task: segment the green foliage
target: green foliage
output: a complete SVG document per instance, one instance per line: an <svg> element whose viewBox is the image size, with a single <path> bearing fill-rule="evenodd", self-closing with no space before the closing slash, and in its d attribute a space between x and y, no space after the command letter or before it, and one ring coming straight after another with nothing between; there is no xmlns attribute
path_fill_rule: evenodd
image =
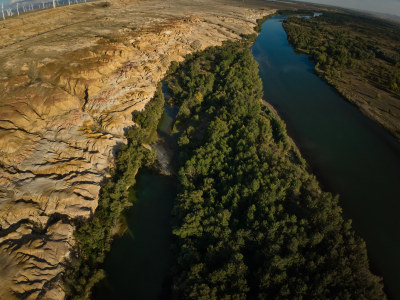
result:
<svg viewBox="0 0 400 300"><path fill-rule="evenodd" d="M185 62L175 67L175 72L167 78L168 88L176 104L180 106L178 117L182 132L179 142L180 163L179 178L180 190L173 210L174 218L173 233L176 239L175 244L176 264L173 271L173 288L176 299L288 299L380 299L384 298L381 281L369 271L368 261L364 242L354 234L350 223L343 220L337 197L321 191L315 178L306 171L305 163L290 142L283 122L267 107L261 107L262 88L257 65L245 43L227 43L221 47L210 48L201 53L189 56ZM199 92L202 96L202 102L195 96Z"/></svg>
<svg viewBox="0 0 400 300"><path fill-rule="evenodd" d="M146 133L146 137L144 138L145 142L150 144L156 141L157 135L157 130L158 122L163 114L164 106L164 96L162 90L161 84L158 84L157 90L153 99L146 106L145 110L141 112L135 113L133 117L133 121L138 124L142 128L146 128L145 135Z"/></svg>
<svg viewBox="0 0 400 300"><path fill-rule="evenodd" d="M279 10L277 13L280 15L289 16L293 15L300 16L313 16L315 11L313 10L307 10L299 9L297 10Z"/></svg>
<svg viewBox="0 0 400 300"><path fill-rule="evenodd" d="M256 20L256 25L254 28L254 30L256 33L250 34L242 34L241 36L242 38L241 43L244 43L248 45L249 48L253 43L254 43L257 38L257 33L260 33L262 29L262 25L266 20L272 16L273 15L268 15Z"/></svg>
<svg viewBox="0 0 400 300"><path fill-rule="evenodd" d="M363 69L361 76L373 84L389 92L400 94L400 68L400 55L397 49L400 41L400 26L384 21L365 17L354 14L324 12L322 16L310 19L300 18L296 16L290 17L282 23L288 36L288 41L294 46L296 50L308 54L316 63L316 71L325 77L340 78L341 70L351 69L358 70Z"/></svg>
<svg viewBox="0 0 400 300"><path fill-rule="evenodd" d="M110 249L112 238L112 229L117 223L124 209L132 204L129 200L129 188L135 184L135 177L137 172L142 165L151 165L155 159L155 155L143 146L144 143L150 143L155 140L157 125L163 111L164 99L161 89L161 84L159 84L155 96L146 106L145 110L134 115L134 120L139 126L130 128L126 135L128 143L120 148L117 154L116 165L115 170L111 171L111 177L104 182L100 193L99 204L90 221L83 222L75 234L76 247L75 248L75 259L70 267L64 276L64 284L67 297L71 299L87 299L90 295L91 290L95 284L105 277L104 271L101 269L101 265L104 260L106 254Z"/></svg>
<svg viewBox="0 0 400 300"><path fill-rule="evenodd" d="M262 25L267 19L271 17L271 15L267 15L262 18L256 20L257 25L254 28L254 30L258 33L260 33L262 28Z"/></svg>

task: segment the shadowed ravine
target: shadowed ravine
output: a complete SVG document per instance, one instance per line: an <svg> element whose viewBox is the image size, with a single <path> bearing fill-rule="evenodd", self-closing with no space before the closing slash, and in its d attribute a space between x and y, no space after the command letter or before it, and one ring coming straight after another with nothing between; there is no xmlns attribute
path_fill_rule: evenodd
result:
<svg viewBox="0 0 400 300"><path fill-rule="evenodd" d="M175 177L163 175L153 170L142 169L137 176L137 182L131 191L130 197L133 205L125 214L125 220L128 228L121 238L117 238L105 262L104 267L108 277L96 287L92 299L109 299L113 298L126 299L150 299L167 298L169 293L169 272L171 265L171 248L172 244L171 217L172 206L176 196L176 186L177 182ZM158 130L159 140L156 144L157 151L172 152L167 146L173 144L171 133L172 127L178 109L165 104L163 115L159 123ZM171 163L160 161L161 169L168 174L171 170ZM165 99L169 98L164 86Z"/></svg>

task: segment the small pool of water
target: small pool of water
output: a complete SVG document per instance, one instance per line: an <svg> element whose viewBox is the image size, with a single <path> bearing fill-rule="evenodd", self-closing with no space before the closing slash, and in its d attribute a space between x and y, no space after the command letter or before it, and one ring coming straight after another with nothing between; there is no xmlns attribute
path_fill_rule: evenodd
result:
<svg viewBox="0 0 400 300"><path fill-rule="evenodd" d="M164 176L149 170L141 170L137 176L137 182L131 195L134 204L125 214L128 229L121 238L117 238L113 243L112 248L105 261L104 268L108 277L94 290L93 299L97 300L124 299L147 300L168 298L170 288L169 277L171 262L172 235L171 230L171 212L176 195L176 180L170 176Z"/></svg>
<svg viewBox="0 0 400 300"><path fill-rule="evenodd" d="M179 108L174 106L171 106L167 103L165 103L164 108L164 112L159 124L158 129L158 133L160 137L164 138L171 137L172 134L173 124L176 118L176 116L179 110Z"/></svg>
<svg viewBox="0 0 400 300"><path fill-rule="evenodd" d="M111 251L107 256L104 265L107 277L94 290L92 298L97 300L122 299L148 300L159 299L168 299L171 285L170 277L172 237L171 222L171 212L177 193L177 182L175 177L163 175L153 170L141 169L136 177L137 182L131 191L131 198L133 205L124 215L128 228L121 238L117 238L113 243ZM153 147L164 153L163 157L170 161L164 167L172 170L174 167L172 162L178 134L172 134L173 124L179 109L165 103L164 112L158 127L159 140ZM169 99L169 94L163 81L163 90L165 98Z"/></svg>

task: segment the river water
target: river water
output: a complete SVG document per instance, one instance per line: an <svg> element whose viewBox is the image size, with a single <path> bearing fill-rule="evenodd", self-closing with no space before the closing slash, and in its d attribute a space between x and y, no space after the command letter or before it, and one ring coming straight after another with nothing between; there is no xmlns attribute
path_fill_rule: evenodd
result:
<svg viewBox="0 0 400 300"><path fill-rule="evenodd" d="M172 248L171 212L177 192L177 180L172 176L165 176L154 170L142 169L137 176L137 182L131 191L130 197L134 205L124 215L128 228L121 238L117 238L113 243L111 251L107 256L104 265L107 277L95 287L92 298L97 300L122 299L148 300L163 299L168 299L171 284L169 276L172 260ZM177 109L166 104L162 118L159 125L158 132L164 146L172 142L172 126L176 116Z"/></svg>
<svg viewBox="0 0 400 300"><path fill-rule="evenodd" d="M352 105L347 102L322 80L314 74L313 65L305 55L297 55L287 41L279 16L275 16L264 23L262 31L252 49L254 56L260 65L260 74L263 81L265 97L276 109L287 124L289 134L295 141L325 190L339 195L345 217L353 219L353 225L358 234L366 240L369 256L372 262L374 271L384 277L387 291L394 298L400 299L400 219L397 215L400 210L400 144L379 126L364 116ZM164 176L149 170L141 170L137 177L137 183L131 192L134 204L125 215L128 229L122 237L115 240L104 267L108 276L94 291L94 299L166 299L170 284L168 276L171 265L171 211L176 194L176 179L171 176ZM166 105L164 114L159 126L159 135L169 149L170 140L175 138L171 129L177 110ZM169 97L163 85L165 96Z"/></svg>
<svg viewBox="0 0 400 300"><path fill-rule="evenodd" d="M274 16L264 23L260 34L252 48L253 54L260 66L260 75L263 81L265 99L273 105L287 125L288 133L294 140L314 173L322 184L324 190L340 195L340 201L345 217L353 220L353 226L358 234L366 240L369 257L374 272L384 277L386 292L393 298L400 299L400 143L396 140L381 127L366 117L355 107L346 101L328 85L314 73L314 64L304 55L297 55L287 41L287 37L280 21L281 16Z"/></svg>
<svg viewBox="0 0 400 300"><path fill-rule="evenodd" d="M93 299L102 299L106 300L113 299L150 299L169 298L165 293L170 285L168 276L171 264L171 246L172 236L170 224L172 207L176 194L176 181L170 176L164 176L149 170L141 170L137 177L137 182L131 195L134 200L134 204L125 214L128 229L121 238L117 238L113 243L111 251L107 256L104 266L107 276L94 290Z"/></svg>

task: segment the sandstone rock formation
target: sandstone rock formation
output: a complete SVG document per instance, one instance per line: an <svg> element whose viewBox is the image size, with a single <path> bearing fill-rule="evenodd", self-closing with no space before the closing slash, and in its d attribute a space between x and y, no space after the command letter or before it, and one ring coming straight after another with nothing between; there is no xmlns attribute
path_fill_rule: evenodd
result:
<svg viewBox="0 0 400 300"><path fill-rule="evenodd" d="M265 2L251 4L240 1L154 1L92 2L23 14L0 22L0 299L26 298L31 299L64 299L60 278L73 246L74 219L89 218L96 208L101 182L113 164L113 156L119 144L124 143L124 130L132 125L132 111L141 110L153 96L157 83L164 75L171 61L182 60L184 55L230 39L238 39L240 34L252 34L256 19L273 11L261 8Z"/></svg>

